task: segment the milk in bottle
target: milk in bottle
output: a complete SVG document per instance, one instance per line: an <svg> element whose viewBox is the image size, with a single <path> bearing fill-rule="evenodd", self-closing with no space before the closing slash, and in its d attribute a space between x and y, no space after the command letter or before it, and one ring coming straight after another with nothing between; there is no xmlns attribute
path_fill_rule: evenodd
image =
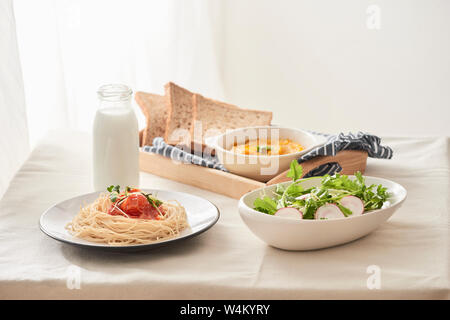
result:
<svg viewBox="0 0 450 320"><path fill-rule="evenodd" d="M97 93L100 101L98 110L95 117L93 129L93 173L94 187L96 191L105 191L108 186L113 185L120 185L121 189L127 186L134 187L139 187L139 140L138 123L131 105L131 100L132 92L130 88L124 85L118 84L110 84L100 87Z"/></svg>

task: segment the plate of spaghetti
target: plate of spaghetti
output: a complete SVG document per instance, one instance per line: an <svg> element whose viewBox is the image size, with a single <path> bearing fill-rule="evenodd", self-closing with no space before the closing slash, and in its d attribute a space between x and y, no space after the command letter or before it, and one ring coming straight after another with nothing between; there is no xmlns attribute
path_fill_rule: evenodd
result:
<svg viewBox="0 0 450 320"><path fill-rule="evenodd" d="M127 187L121 190L119 185L107 187L107 192L96 192L82 195L56 204L43 213L40 219L40 227L43 232L52 238L67 243L80 246L107 249L118 251L137 251L156 247L195 236L211 228L218 220L220 214L216 206L207 200L196 196L180 192L157 190L149 190Z"/></svg>

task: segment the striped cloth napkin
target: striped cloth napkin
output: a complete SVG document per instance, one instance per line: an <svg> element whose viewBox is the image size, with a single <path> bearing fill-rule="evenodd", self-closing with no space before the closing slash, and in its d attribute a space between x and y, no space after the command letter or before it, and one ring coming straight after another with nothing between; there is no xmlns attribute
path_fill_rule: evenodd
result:
<svg viewBox="0 0 450 320"><path fill-rule="evenodd" d="M374 158L387 159L391 159L393 155L393 150L389 147L381 145L381 138L367 133L359 132L356 134L349 133L347 134L341 133L337 135L331 135L309 131L315 135L328 138L325 143L313 149L299 158L297 162L301 163L317 156L335 156L340 150L363 150L368 152L368 156ZM200 155L192 154L177 147L166 144L162 137L158 137L153 140L153 146L143 146L142 151L146 152L155 153L181 162L194 164L220 170L227 172L228 170L220 163L216 157L209 155ZM339 163L330 163L324 164L308 172L304 177L321 176L327 174L331 175L342 170Z"/></svg>
<svg viewBox="0 0 450 320"><path fill-rule="evenodd" d="M367 133L359 132L356 134L349 133L347 134L341 133L337 135L330 135L313 132L310 133L327 137L325 144L318 146L307 153L301 156L298 160L299 163L306 161L318 156L335 156L339 151L346 150L363 150L368 152L368 156L374 158L387 159L391 159L393 155L393 150L389 147L381 145L381 139L378 137ZM342 167L336 162L324 164L308 172L304 177L304 178L316 176L322 176L326 174L333 174L341 171Z"/></svg>
<svg viewBox="0 0 450 320"><path fill-rule="evenodd" d="M185 151L180 148L167 144L162 137L156 137L153 141L153 146L143 146L142 151L146 152L155 153L181 162L194 164L199 165L205 167L212 168L228 172L228 170L221 164L219 162L217 158L213 156L204 154L202 155L198 155Z"/></svg>

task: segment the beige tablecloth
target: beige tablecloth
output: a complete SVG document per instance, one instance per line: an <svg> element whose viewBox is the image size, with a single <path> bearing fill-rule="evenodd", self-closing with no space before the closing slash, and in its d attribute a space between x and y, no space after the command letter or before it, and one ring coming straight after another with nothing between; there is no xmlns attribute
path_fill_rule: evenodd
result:
<svg viewBox="0 0 450 320"><path fill-rule="evenodd" d="M215 226L204 234L184 242L150 251L130 254L111 253L84 249L60 243L46 236L39 230L38 220L42 212L56 202L91 191L91 168L90 137L85 134L70 132L53 132L40 143L14 178L0 205L0 298L46 298L179 299L305 299L428 298L449 299L449 244L448 233L449 193L449 139L444 137L436 138L386 138L382 141L394 149L394 160L379 160L369 159L366 174L391 179L403 185L408 190L408 197L403 207L375 232L361 239L342 246L309 252L289 252L269 247L258 239L245 226L237 213L237 200L147 174L141 174L141 186L182 191L204 197L217 205L221 212L221 218ZM367 285L367 281L372 284L379 274L379 289Z"/></svg>

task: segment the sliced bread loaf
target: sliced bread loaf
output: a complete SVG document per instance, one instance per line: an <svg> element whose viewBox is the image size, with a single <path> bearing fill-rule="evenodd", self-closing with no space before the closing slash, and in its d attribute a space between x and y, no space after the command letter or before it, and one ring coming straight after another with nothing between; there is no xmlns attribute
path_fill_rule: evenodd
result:
<svg viewBox="0 0 450 320"><path fill-rule="evenodd" d="M139 146L142 147L143 145L143 134L145 130L145 128L139 131Z"/></svg>
<svg viewBox="0 0 450 320"><path fill-rule="evenodd" d="M232 105L227 104L206 98L198 94L194 94L193 99L193 121L194 125L191 129L191 134L198 143L201 136L203 141L205 138L226 132L227 129L235 129L245 127L270 125L272 118L272 112L246 109L242 109Z"/></svg>
<svg viewBox="0 0 450 320"><path fill-rule="evenodd" d="M142 139L142 145L152 145L153 139L156 137L164 137L165 134L168 112L165 101L165 97L160 95L142 92L136 92L135 99L144 114L146 118L146 127L143 132Z"/></svg>
<svg viewBox="0 0 450 320"><path fill-rule="evenodd" d="M166 123L165 140L167 143L175 145L177 144L190 143L190 133L193 116L193 93L171 82L169 82L165 87L166 102L168 114Z"/></svg>

